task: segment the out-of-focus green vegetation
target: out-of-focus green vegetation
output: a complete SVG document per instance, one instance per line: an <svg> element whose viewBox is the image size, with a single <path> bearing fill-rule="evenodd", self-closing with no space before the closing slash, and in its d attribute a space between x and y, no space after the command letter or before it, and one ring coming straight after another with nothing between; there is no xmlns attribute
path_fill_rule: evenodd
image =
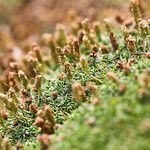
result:
<svg viewBox="0 0 150 150"><path fill-rule="evenodd" d="M24 0L0 0L0 3L3 4L7 4L8 6L12 6L20 3Z"/></svg>

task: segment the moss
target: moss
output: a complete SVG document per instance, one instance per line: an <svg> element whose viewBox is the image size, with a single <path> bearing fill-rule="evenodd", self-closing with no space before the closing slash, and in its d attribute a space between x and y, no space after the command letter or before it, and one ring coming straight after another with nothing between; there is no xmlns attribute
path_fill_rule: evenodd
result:
<svg viewBox="0 0 150 150"><path fill-rule="evenodd" d="M54 149L88 149L95 150L100 148L103 149L149 149L149 129L145 130L141 127L145 120L149 119L149 104L150 90L147 88L147 97L141 97L138 92L138 88L140 87L138 80L135 80L135 73L138 77L146 69L150 67L150 63L148 59L139 58L137 62L132 66L132 70L130 74L126 75L118 70L115 66L109 65L108 70L113 70L119 77L122 82L126 85L126 89L125 93L121 94L118 91L118 86L110 81L104 78L103 84L99 86L100 91L99 93L100 99L101 97L102 104L95 106L92 104L85 104L75 111L64 124L62 128L57 131L53 137L53 143L51 148ZM88 122L91 118L95 118L93 124L90 124L90 121Z"/></svg>
<svg viewBox="0 0 150 150"><path fill-rule="evenodd" d="M7 112L0 115L0 124L1 122L0 132L3 136L7 136L14 146L18 141L24 145L25 149L38 149L40 144L36 140L37 136L44 135L39 138L41 143L41 149L49 148L56 149L89 149L93 150L101 148L104 149L148 149L148 142L145 142L149 135L149 103L148 99L150 98L149 71L150 65L148 47L143 48L137 37L141 38L141 34L145 34L146 39L149 35L149 26L146 20L141 23L141 29L133 29L130 34L125 37L117 29L114 33L108 23L109 30L100 37L93 30L89 30L90 26L88 19L85 19L79 26L84 32L83 37L74 37L70 42L63 27L55 32L56 36L47 35L46 43L48 42L53 54L50 59L48 57L46 60L37 43L33 43L33 49L28 53L26 63L23 69L28 70L27 75L21 70L19 71L16 64L11 66L14 72L10 72L10 81L11 85L15 85L19 92L15 92L11 89L5 94L0 94L1 99L5 105ZM49 146L48 142L49 138L47 134L54 134ZM57 129L59 124L63 124L63 128ZM104 48L102 52L101 45ZM18 76L15 79L14 75ZM48 63L52 61L54 63Z"/></svg>

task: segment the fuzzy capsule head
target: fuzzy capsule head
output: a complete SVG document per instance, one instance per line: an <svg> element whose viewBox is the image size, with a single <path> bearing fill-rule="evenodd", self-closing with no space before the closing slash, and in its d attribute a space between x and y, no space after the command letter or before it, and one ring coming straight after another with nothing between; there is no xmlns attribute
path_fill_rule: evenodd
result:
<svg viewBox="0 0 150 150"><path fill-rule="evenodd" d="M73 49L74 58L78 60L79 60L80 56L80 47L78 39L74 39L72 43Z"/></svg>
<svg viewBox="0 0 150 150"><path fill-rule="evenodd" d="M85 100L86 98L86 97L85 93L84 88L80 83L76 82L72 84L72 89L73 95L75 99L75 100L80 101L81 100Z"/></svg>
<svg viewBox="0 0 150 150"><path fill-rule="evenodd" d="M3 120L7 120L8 119L8 115L6 111L1 111L1 115L3 119Z"/></svg>
<svg viewBox="0 0 150 150"><path fill-rule="evenodd" d="M104 21L105 27L107 32L110 33L111 32L111 28L110 21L108 18L105 18Z"/></svg>
<svg viewBox="0 0 150 150"><path fill-rule="evenodd" d="M10 81L16 80L15 79L16 73L11 71L10 71L8 75L9 82Z"/></svg>
<svg viewBox="0 0 150 150"><path fill-rule="evenodd" d="M131 70L131 65L130 67L129 63L127 63L123 65L123 69L124 73L128 74Z"/></svg>
<svg viewBox="0 0 150 150"><path fill-rule="evenodd" d="M25 88L26 89L28 84L28 80L26 75L25 74L22 70L19 70L18 73L19 78L21 82Z"/></svg>
<svg viewBox="0 0 150 150"><path fill-rule="evenodd" d="M59 80L63 80L65 78L65 74L64 73L60 73L59 75L58 73L58 78Z"/></svg>
<svg viewBox="0 0 150 150"><path fill-rule="evenodd" d="M102 103L100 99L96 97L92 99L91 102L93 105L97 105L96 106L101 104Z"/></svg>
<svg viewBox="0 0 150 150"><path fill-rule="evenodd" d="M123 69L124 67L124 63L120 60L118 61L116 66L118 67L116 68Z"/></svg>
<svg viewBox="0 0 150 150"><path fill-rule="evenodd" d="M125 19L123 23L124 26L129 27L132 25L133 25L134 21L134 19L132 18L127 18L129 19Z"/></svg>
<svg viewBox="0 0 150 150"><path fill-rule="evenodd" d="M119 91L120 93L124 93L126 90L126 85L124 84L120 84L119 87Z"/></svg>
<svg viewBox="0 0 150 150"><path fill-rule="evenodd" d="M11 87L11 89L10 87L8 92L10 96L13 94L15 94L15 92L14 88Z"/></svg>
<svg viewBox="0 0 150 150"><path fill-rule="evenodd" d="M52 98L55 99L59 96L58 95L57 91L53 91L51 94Z"/></svg>
<svg viewBox="0 0 150 150"><path fill-rule="evenodd" d="M90 58L91 57L95 59L97 56L97 52L96 51L92 51L90 54Z"/></svg>
<svg viewBox="0 0 150 150"><path fill-rule="evenodd" d="M44 33L42 36L42 39L45 45L49 45L51 43L52 39L52 34L48 33Z"/></svg>
<svg viewBox="0 0 150 150"><path fill-rule="evenodd" d="M89 18L88 20L87 18L83 20L81 24L82 24L82 28L87 32L89 32Z"/></svg>
<svg viewBox="0 0 150 150"><path fill-rule="evenodd" d="M56 51L60 57L63 53L62 52L62 48L58 46L56 47Z"/></svg>
<svg viewBox="0 0 150 150"><path fill-rule="evenodd" d="M125 19L123 15L119 15L119 13L115 18L116 21L121 24L123 23Z"/></svg>
<svg viewBox="0 0 150 150"><path fill-rule="evenodd" d="M35 125L38 127L40 127L43 133L49 133L47 134L53 133L53 126L52 126L46 122L43 118L39 117L38 117L34 120L36 121L32 124Z"/></svg>
<svg viewBox="0 0 150 150"><path fill-rule="evenodd" d="M109 53L109 48L108 50L107 46L103 45L100 46L100 51L102 54L106 54Z"/></svg>
<svg viewBox="0 0 150 150"><path fill-rule="evenodd" d="M88 37L90 41L91 44L97 44L98 43L97 38L95 32L91 29L89 34Z"/></svg>
<svg viewBox="0 0 150 150"><path fill-rule="evenodd" d="M131 37L127 38L127 46L129 51L134 54L136 51L136 40L130 36Z"/></svg>
<svg viewBox="0 0 150 150"><path fill-rule="evenodd" d="M82 91L83 89L83 87L80 83L76 82L72 84L72 89L75 91L79 91L77 90Z"/></svg>
<svg viewBox="0 0 150 150"><path fill-rule="evenodd" d="M11 71L10 71L8 75L8 83L10 87L14 87L16 84L16 73Z"/></svg>
<svg viewBox="0 0 150 150"><path fill-rule="evenodd" d="M90 126L94 126L96 122L96 118L94 117L90 117L86 120L86 124Z"/></svg>
<svg viewBox="0 0 150 150"><path fill-rule="evenodd" d="M32 57L34 56L28 55L26 57L26 61L27 61L29 65L31 65L33 69L36 69L38 62L37 58Z"/></svg>
<svg viewBox="0 0 150 150"><path fill-rule="evenodd" d="M52 126L54 127L55 123L54 119L54 115L52 110L49 105L47 105L44 107L44 111L45 117L49 122L51 125Z"/></svg>
<svg viewBox="0 0 150 150"><path fill-rule="evenodd" d="M18 71L18 64L15 62L10 62L10 65L9 63L11 71L14 71L16 74Z"/></svg>
<svg viewBox="0 0 150 150"><path fill-rule="evenodd" d="M79 53L80 46L79 43L78 39L74 39L72 43L73 47L75 51L75 52Z"/></svg>
<svg viewBox="0 0 150 150"><path fill-rule="evenodd" d="M100 36L100 22L94 22L93 24L93 28L97 36Z"/></svg>
<svg viewBox="0 0 150 150"><path fill-rule="evenodd" d="M14 88L11 87L8 92L9 99L10 98L11 98L16 102L14 103L18 103L18 100L16 92L14 89Z"/></svg>
<svg viewBox="0 0 150 150"><path fill-rule="evenodd" d="M142 35L144 36L149 35L150 31L150 27L147 20L141 20L139 23L139 27L141 30Z"/></svg>
<svg viewBox="0 0 150 150"><path fill-rule="evenodd" d="M67 16L70 21L71 22L77 21L76 20L77 15L75 10L74 9L70 9L68 12L68 16Z"/></svg>
<svg viewBox="0 0 150 150"><path fill-rule="evenodd" d="M34 52L37 59L41 64L43 60L42 59L41 52L40 54L40 49L37 43L35 42L34 41L32 48L33 52Z"/></svg>
<svg viewBox="0 0 150 150"><path fill-rule="evenodd" d="M146 88L150 86L150 76L146 73L142 73L139 77L139 79L138 79L141 86Z"/></svg>
<svg viewBox="0 0 150 150"><path fill-rule="evenodd" d="M87 59L82 55L80 58L80 62L82 67L84 71L89 71L89 65Z"/></svg>
<svg viewBox="0 0 150 150"><path fill-rule="evenodd" d="M47 106L44 106L44 111L46 115L48 115L53 116L53 112L49 105L45 105Z"/></svg>
<svg viewBox="0 0 150 150"><path fill-rule="evenodd" d="M57 54L58 59L57 57L58 61L60 61L63 65L65 63L66 59L65 55L64 54L63 49L61 47L57 46L55 50Z"/></svg>
<svg viewBox="0 0 150 150"><path fill-rule="evenodd" d="M29 109L32 113L36 114L38 112L38 108L37 105L32 103L31 105L30 103Z"/></svg>
<svg viewBox="0 0 150 150"><path fill-rule="evenodd" d="M39 117L44 118L44 114L43 110L39 109L41 110L38 110L37 115Z"/></svg>
<svg viewBox="0 0 150 150"><path fill-rule="evenodd" d="M144 97L148 96L147 95L146 89L142 87L142 89L141 87L138 91L139 96Z"/></svg>
<svg viewBox="0 0 150 150"><path fill-rule="evenodd" d="M6 106L7 109L16 114L18 110L18 107L17 106L12 99L8 99L8 102Z"/></svg>
<svg viewBox="0 0 150 150"><path fill-rule="evenodd" d="M16 148L16 150L23 150L23 144L22 144L18 142L17 142L15 146Z"/></svg>
<svg viewBox="0 0 150 150"><path fill-rule="evenodd" d="M118 50L119 46L118 42L113 32L110 32L110 36L109 34L110 38L110 41L112 45L114 51Z"/></svg>
<svg viewBox="0 0 150 150"><path fill-rule="evenodd" d="M139 0L131 0L131 4L133 16L136 23L136 28L138 29L139 26L138 26L140 15L139 2Z"/></svg>
<svg viewBox="0 0 150 150"><path fill-rule="evenodd" d="M129 38L129 32L128 28L124 26L123 29L122 29L125 42L126 44L127 41L128 36Z"/></svg>
<svg viewBox="0 0 150 150"><path fill-rule="evenodd" d="M91 49L91 45L90 41L87 36L88 35L84 35L83 38L83 44L89 49Z"/></svg>
<svg viewBox="0 0 150 150"><path fill-rule="evenodd" d="M12 150L14 148L10 145L12 144L10 143L8 138L4 137L6 138L3 138L2 142L1 140L1 146L3 150Z"/></svg>
<svg viewBox="0 0 150 150"><path fill-rule="evenodd" d="M79 44L81 44L83 40L83 37L85 34L83 30L80 30L78 33L78 38Z"/></svg>
<svg viewBox="0 0 150 150"><path fill-rule="evenodd" d="M43 77L40 75L36 75L34 84L34 88L37 92L38 91L41 89L41 85Z"/></svg>
<svg viewBox="0 0 150 150"><path fill-rule="evenodd" d="M44 144L44 148L46 145L47 147L50 142L50 135L48 134L43 134L39 136L38 135L38 139L42 144L43 146Z"/></svg>
<svg viewBox="0 0 150 150"><path fill-rule="evenodd" d="M132 7L133 11L135 8L133 7L138 7L140 3L139 4L139 0L130 0L131 2L131 4L133 8Z"/></svg>
<svg viewBox="0 0 150 150"><path fill-rule="evenodd" d="M149 27L149 25L147 21L145 20L141 20L139 23L139 25L142 30L150 28Z"/></svg>
<svg viewBox="0 0 150 150"><path fill-rule="evenodd" d="M96 93L98 89L97 86L96 86L93 84L89 82L86 84L86 88L92 92L92 94L95 94Z"/></svg>
<svg viewBox="0 0 150 150"><path fill-rule="evenodd" d="M66 44L67 40L66 42L67 37L66 36L65 29L64 25L60 24L57 24L56 27L55 37L57 42L60 47L62 47Z"/></svg>
<svg viewBox="0 0 150 150"><path fill-rule="evenodd" d="M35 120L34 125L39 126L37 127L42 127L44 125L44 121L41 117L37 117Z"/></svg>
<svg viewBox="0 0 150 150"><path fill-rule="evenodd" d="M7 104L8 99L7 95L6 95L2 93L0 93L0 98L3 102L3 103Z"/></svg>
<svg viewBox="0 0 150 150"><path fill-rule="evenodd" d="M146 52L145 54L144 52L144 57L148 58L149 60L150 58L150 52Z"/></svg>
<svg viewBox="0 0 150 150"><path fill-rule="evenodd" d="M35 46L36 48L38 46L37 42L33 42L32 47L33 50Z"/></svg>
<svg viewBox="0 0 150 150"><path fill-rule="evenodd" d="M71 79L72 78L71 67L69 62L65 62L64 66L65 68L65 72L68 79Z"/></svg>
<svg viewBox="0 0 150 150"><path fill-rule="evenodd" d="M98 50L100 50L98 45L96 44L95 43L92 47L92 50L96 52L96 53L100 51Z"/></svg>
<svg viewBox="0 0 150 150"><path fill-rule="evenodd" d="M108 72L107 75L108 79L112 80L114 83L119 83L119 79L117 75L113 72Z"/></svg>
<svg viewBox="0 0 150 150"><path fill-rule="evenodd" d="M68 45L64 46L63 51L63 52L65 56L70 55L70 48Z"/></svg>
<svg viewBox="0 0 150 150"><path fill-rule="evenodd" d="M130 66L136 62L135 58L132 58L128 60L128 63Z"/></svg>
<svg viewBox="0 0 150 150"><path fill-rule="evenodd" d="M63 24L57 24L56 26L56 30L60 32L64 32L65 28Z"/></svg>
<svg viewBox="0 0 150 150"><path fill-rule="evenodd" d="M83 37L83 41L84 43L88 43L89 40L88 39L87 35L84 35Z"/></svg>
<svg viewBox="0 0 150 150"><path fill-rule="evenodd" d="M30 97L30 93L25 89L21 89L21 91L20 92L22 97L25 98Z"/></svg>
<svg viewBox="0 0 150 150"><path fill-rule="evenodd" d="M80 23L81 24L78 20L75 22L74 22L71 24L72 32L73 35L77 35L78 31L81 27Z"/></svg>

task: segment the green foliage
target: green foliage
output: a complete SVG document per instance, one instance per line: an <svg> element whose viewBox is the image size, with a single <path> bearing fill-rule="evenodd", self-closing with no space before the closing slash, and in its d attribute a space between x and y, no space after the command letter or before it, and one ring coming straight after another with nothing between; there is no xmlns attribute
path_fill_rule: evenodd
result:
<svg viewBox="0 0 150 150"><path fill-rule="evenodd" d="M26 118L22 116L10 116L8 120L6 121L4 121L3 127L1 127L0 131L2 135L4 135L8 137L12 143L20 142L23 143L27 141L31 141L35 140L35 138L40 132L37 127L32 125L34 120L33 121L34 117L32 119L30 118L34 115L30 114L31 115L27 114L24 114L26 113L22 114L20 112L20 115L22 115L26 116Z"/></svg>
<svg viewBox="0 0 150 150"><path fill-rule="evenodd" d="M24 143L24 150L40 150L41 148L41 146L39 142L37 141L33 141L35 142L28 142Z"/></svg>
<svg viewBox="0 0 150 150"><path fill-rule="evenodd" d="M0 3L7 4L9 6L15 5L19 3L21 3L19 2L23 0L0 0Z"/></svg>
<svg viewBox="0 0 150 150"><path fill-rule="evenodd" d="M148 150L149 148L150 134L149 129L144 126L144 122L149 119L150 115L149 104L150 93L150 89L148 88L146 97L141 97L138 91L140 86L139 81L135 79L135 76L140 76L146 69L150 67L150 63L148 59L142 58L138 58L137 62L132 66L131 72L128 76L123 73L112 64L107 62L107 66L106 70L113 70L119 77L121 81L126 85L126 92L121 94L118 90L118 85L107 79L105 75L101 74L103 84L99 86L99 95L101 99L102 104L95 106L92 104L85 104L75 111L64 124L62 128L57 131L53 138L52 149L67 149L65 150L74 149L85 149L96 150L100 148L103 149L112 149L116 150L123 149L129 149L142 150L140 149ZM104 64L101 66L103 71L105 72ZM90 120L95 120L91 123L90 125Z"/></svg>
<svg viewBox="0 0 150 150"><path fill-rule="evenodd" d="M22 70L18 70L17 64L11 64L11 69L15 72L10 72L11 86L15 85L19 90L20 94L11 89L5 94L0 94L0 98L4 103L7 113L1 113L0 118L0 133L4 136L8 137L13 144L19 142L23 144L25 149L45 149L49 147L53 149L85 149L96 150L100 148L105 149L148 149L149 145L146 139L150 136L149 129L150 124L149 115L150 82L149 78L150 72L150 65L148 47L142 44L146 38L149 38L150 29L148 20L139 20L139 15L137 15L137 4L133 2L133 12L136 22L136 28L130 31L127 29L122 33L118 31L113 32L108 21L105 24L108 33L100 33L99 25L95 28L89 23L88 19L83 20L81 24L77 21L79 27L71 39L68 38L62 25L58 26L54 38L51 34L46 36L46 42L49 46L52 54L50 58L45 59L44 55L40 50L39 46L35 42L32 49L26 57L25 70L28 70L27 76ZM54 134L50 144L49 146L49 134ZM63 124L62 128L57 130L59 124ZM41 144L37 142L37 136ZM79 32L80 36L75 35ZM4 141L6 146L9 144ZM14 75L18 76L15 79Z"/></svg>

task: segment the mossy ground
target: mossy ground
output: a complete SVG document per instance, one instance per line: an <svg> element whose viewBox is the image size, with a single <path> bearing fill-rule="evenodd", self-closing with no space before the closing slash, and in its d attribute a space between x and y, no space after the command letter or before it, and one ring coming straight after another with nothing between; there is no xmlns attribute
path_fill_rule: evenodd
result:
<svg viewBox="0 0 150 150"><path fill-rule="evenodd" d="M10 93L0 94L1 99L4 103L7 110L7 114L1 113L0 120L1 125L0 130L1 135L8 137L12 144L20 143L24 145L24 150L33 149L37 150L46 148L54 149L63 149L67 150L74 149L91 149L89 150L108 149L117 150L124 149L149 150L150 130L150 111L149 107L150 91L150 82L149 78L150 74L149 47L149 26L148 21L144 20L140 21L141 28L131 30L130 33L124 32L124 34L117 30L113 32L109 24L105 23L108 33L99 31L99 25L92 28L86 18L79 26L80 27L76 32L80 32L84 30L82 38L73 32L74 39L70 42L65 33L63 26L59 26L56 31L55 42L51 35L48 40L50 48L54 53L48 61L54 61L54 63L49 63L43 58L39 48L36 44L33 44L32 52L30 51L27 58L29 63L26 67L32 75L27 77L23 71L15 69L18 78L16 80L11 78L11 82L16 83L16 86L20 88L15 94ZM47 134L41 143L36 140L38 135L44 135L43 133ZM50 143L44 143L49 136L50 133ZM133 7L137 8L137 5L133 4ZM145 45L141 45L142 40Z"/></svg>
<svg viewBox="0 0 150 150"><path fill-rule="evenodd" d="M57 75L63 71L63 67L59 67L54 75L46 75L46 77L43 81L40 95L32 91L31 93L32 102L37 104L38 108L40 108L46 104L50 105L54 113L56 123L63 123L73 111L73 113L65 123L62 128L57 131L53 137L52 148L55 149L91 149L95 150L100 148L105 149L149 149L148 138L150 132L143 128L142 125L149 117L149 106L150 88L146 89L147 96L140 96L139 90L141 86L137 77L139 77L150 67L150 63L149 59L142 56L141 55L133 56L129 53L125 45L121 44L118 51L107 54L99 54L96 59L88 56L89 50L87 49L83 50L83 53L87 53L86 55L89 65L89 71L84 71L79 63L72 65L72 74L73 78L69 81L66 77L62 79L58 79ZM36 116L29 111L20 111L20 114L24 116L22 119L13 116L8 119L1 130L7 136L14 142L19 142L23 143L27 141L32 143L40 132L36 127L32 125ZM95 106L89 103L93 97L90 91L86 90L87 100L86 104L76 101L73 96L71 86L75 82L80 82L84 87L89 81L98 87L97 95L101 100L102 104ZM131 68L130 72L127 74L117 67L118 59L126 63L132 56L135 60L135 61ZM120 93L118 84L115 83L108 79L106 75L110 71L115 73L119 78L119 82L126 86L126 90L124 93ZM51 94L53 91L57 91L57 96L54 100ZM91 117L94 121L92 125L88 125L88 121ZM109 43L106 39L100 43L109 46ZM25 149L29 149L32 144L26 144ZM32 149L39 149L39 146L34 145ZM124 39L120 38L119 42L122 43ZM25 117L29 117L27 121ZM13 122L17 122L17 125Z"/></svg>
<svg viewBox="0 0 150 150"><path fill-rule="evenodd" d="M138 80L135 79L136 74L138 76L146 69L150 67L150 63L148 59L138 58L137 62L132 66L132 70L129 75L125 75L112 64L108 65L107 63L107 68L102 68L103 71L108 70L105 72L112 70L118 75L120 79L127 87L127 89L124 94L118 93L118 86L111 81L108 81L105 77L105 73L100 75L103 78L102 83L99 87L99 95L101 99L102 104L95 106L91 104L83 104L83 106L80 106L79 109L74 112L64 124L64 126L59 130L55 134L52 146L53 149L89 149L93 150L102 149L123 149L148 150L149 148L150 135L149 130L145 129L143 125L145 121L149 119L149 105L150 89L147 89L148 97L141 97L138 91L140 87ZM93 124L88 124L89 118L94 120Z"/></svg>

